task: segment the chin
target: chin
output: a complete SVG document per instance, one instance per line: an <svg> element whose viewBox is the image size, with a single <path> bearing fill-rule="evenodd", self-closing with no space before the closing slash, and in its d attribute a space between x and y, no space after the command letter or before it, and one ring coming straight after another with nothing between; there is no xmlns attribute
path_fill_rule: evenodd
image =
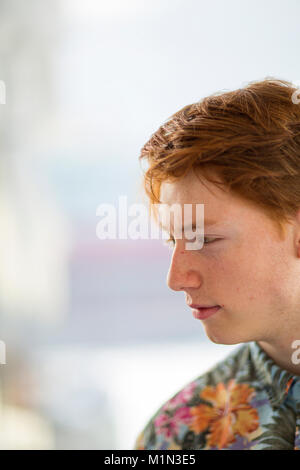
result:
<svg viewBox="0 0 300 470"><path fill-rule="evenodd" d="M232 334L232 332L223 332L225 331L217 332L211 331L208 329L205 330L207 336L212 342L216 344L231 345L242 343L250 341L249 339L246 339L240 335L236 334Z"/></svg>

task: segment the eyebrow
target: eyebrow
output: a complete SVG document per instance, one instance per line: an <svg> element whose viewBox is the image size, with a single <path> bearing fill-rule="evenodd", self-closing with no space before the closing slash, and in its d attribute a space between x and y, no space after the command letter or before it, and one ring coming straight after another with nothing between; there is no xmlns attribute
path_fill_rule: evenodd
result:
<svg viewBox="0 0 300 470"><path fill-rule="evenodd" d="M222 221L219 222L209 219L205 220L204 221L204 228L210 226L217 226L222 224ZM194 232L196 229L196 224L194 223L190 224L188 224L184 226L181 227L182 232L184 230L182 229L188 230L192 229ZM167 231L162 225L163 230ZM170 231L170 234L172 234L172 231Z"/></svg>
<svg viewBox="0 0 300 470"><path fill-rule="evenodd" d="M222 224L222 221L218 222L213 220L208 219L204 221L204 226L212 226Z"/></svg>

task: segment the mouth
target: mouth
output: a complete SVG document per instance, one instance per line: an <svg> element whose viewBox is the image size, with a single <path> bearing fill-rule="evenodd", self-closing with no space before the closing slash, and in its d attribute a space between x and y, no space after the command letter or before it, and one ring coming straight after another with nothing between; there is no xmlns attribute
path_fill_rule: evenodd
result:
<svg viewBox="0 0 300 470"><path fill-rule="evenodd" d="M197 319L203 320L213 315L218 312L221 308L219 305L215 306L209 307L192 304L190 307L193 308L193 316Z"/></svg>

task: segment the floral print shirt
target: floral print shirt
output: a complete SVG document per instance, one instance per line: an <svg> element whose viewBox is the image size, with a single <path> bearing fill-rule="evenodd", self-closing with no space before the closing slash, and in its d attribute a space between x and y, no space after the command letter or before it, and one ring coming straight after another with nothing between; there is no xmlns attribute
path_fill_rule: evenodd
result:
<svg viewBox="0 0 300 470"><path fill-rule="evenodd" d="M157 450L248 450L283 449L300 450L300 377L280 368L255 341L242 345L205 373L187 385L163 405L150 420L136 439L134 449Z"/></svg>

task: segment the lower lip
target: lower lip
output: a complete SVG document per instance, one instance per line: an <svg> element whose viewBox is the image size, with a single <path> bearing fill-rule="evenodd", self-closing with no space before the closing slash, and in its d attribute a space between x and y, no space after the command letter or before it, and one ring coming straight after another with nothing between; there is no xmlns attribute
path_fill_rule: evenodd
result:
<svg viewBox="0 0 300 470"><path fill-rule="evenodd" d="M216 306L216 307L207 308L193 309L192 313L195 318L198 319L202 320L207 318L211 316L217 312L221 307L220 306Z"/></svg>

